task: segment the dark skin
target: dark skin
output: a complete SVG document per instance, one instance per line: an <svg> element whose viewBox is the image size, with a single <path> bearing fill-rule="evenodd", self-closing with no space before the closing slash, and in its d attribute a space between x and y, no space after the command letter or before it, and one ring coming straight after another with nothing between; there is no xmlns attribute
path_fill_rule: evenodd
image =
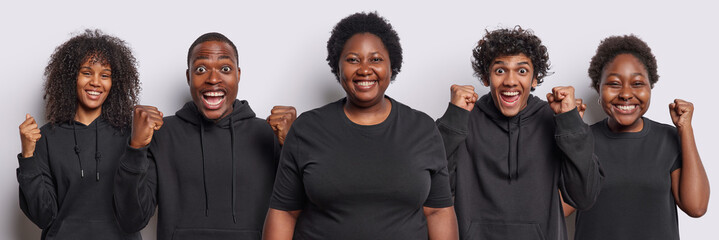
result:
<svg viewBox="0 0 719 240"><path fill-rule="evenodd" d="M390 102L384 94L391 80L391 66L389 58L389 54L380 38L370 33L358 33L349 39L345 45L340 58L340 82L347 95L347 101L344 106L345 115L353 122L362 125L375 125L383 122L389 115L392 107ZM458 239L458 227L454 207L440 208L423 207L423 211L427 220L429 239ZM302 210L286 211L270 208L266 219L263 239L284 240L292 239L296 222Z"/></svg>
<svg viewBox="0 0 719 240"><path fill-rule="evenodd" d="M599 91L600 97L600 104L609 117L608 122L609 129L614 132L640 132L644 126L642 117L648 109L651 96L651 89L646 68L639 59L630 54L619 54L604 68L601 78ZM699 155L695 141L691 121L694 110L693 103L678 99L668 105L673 124L677 127L682 155L682 167L670 173L671 181L671 189L676 205L691 217L700 217L705 214L708 206L710 192L709 181ZM564 203L566 217L576 209Z"/></svg>
<svg viewBox="0 0 719 240"><path fill-rule="evenodd" d="M102 112L102 106L106 99L112 86L111 67L106 65L103 65L91 56L80 68L77 75L76 88L78 98L78 102L74 120L83 124L88 125L100 116ZM26 114L26 119L19 127L22 149L22 156L26 158L33 156L36 144L41 137L41 133L35 120L30 114Z"/></svg>
<svg viewBox="0 0 719 240"><path fill-rule="evenodd" d="M241 72L238 64L238 60L231 45L220 41L208 41L196 45L191 52L190 63L186 72L187 81L193 101L203 116L216 122L230 114L233 110L232 104L236 98ZM154 131L159 130L163 123L163 113L153 106L146 106L138 105L134 107L132 136L130 142L130 147L139 148L146 146L151 142ZM282 145L290 127L296 116L296 110L290 106L276 106L267 120Z"/></svg>

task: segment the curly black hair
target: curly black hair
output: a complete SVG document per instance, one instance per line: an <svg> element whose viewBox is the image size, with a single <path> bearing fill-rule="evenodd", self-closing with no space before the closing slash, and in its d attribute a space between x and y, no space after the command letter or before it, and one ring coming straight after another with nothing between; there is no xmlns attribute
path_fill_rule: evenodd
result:
<svg viewBox="0 0 719 240"><path fill-rule="evenodd" d="M202 35L195 40L188 49L187 60L188 68L190 65L190 59L193 49L198 45L205 42L214 41L222 42L226 43L230 45L234 51L234 55L238 65L239 63L239 57L237 48L233 42L228 38L222 34L217 32L209 32Z"/></svg>
<svg viewBox="0 0 719 240"><path fill-rule="evenodd" d="M360 33L370 33L379 37L387 50L389 55L392 72L391 80L393 81L401 70L402 62L402 48L399 41L399 36L390 23L384 18L380 16L375 12L366 13L362 12L353 14L343 19L335 25L327 42L327 48L328 54L326 60L331 68L331 71L335 76L338 82L340 78L339 73L339 64L340 56L346 42L353 36Z"/></svg>
<svg viewBox="0 0 719 240"><path fill-rule="evenodd" d="M551 75L549 58L546 46L542 45L541 40L530 30L526 30L518 25L511 29L499 29L489 32L487 29L485 36L481 39L473 50L473 58L471 62L475 74L480 80L489 82L489 75L490 68L496 58L501 57L522 54L526 55L531 61L533 68L534 76L537 80L537 85L541 84L545 76ZM532 86L531 91L536 90Z"/></svg>
<svg viewBox="0 0 719 240"><path fill-rule="evenodd" d="M81 66L88 61L95 62L110 66L112 86L106 99L103 103L100 117L108 121L113 127L124 130L130 126L132 119L132 108L137 103L137 99L140 89L139 75L137 71L137 62L130 49L123 40L103 33L99 30L86 29L83 33L73 37L55 49L45 70L44 94L46 117L49 123L55 124L73 121L78 104L77 87L76 83Z"/></svg>
<svg viewBox="0 0 719 240"><path fill-rule="evenodd" d="M632 35L626 35L622 36L611 36L601 41L601 42L596 51L596 54L592 57L588 71L588 74L592 81L592 86L598 93L602 74L607 64L614 60L617 55L624 54L631 54L639 60L644 66L648 73L648 79L650 83L650 87L653 88L654 84L658 81L659 76L657 73L657 64L655 56L652 53L650 48L646 43L636 36Z"/></svg>

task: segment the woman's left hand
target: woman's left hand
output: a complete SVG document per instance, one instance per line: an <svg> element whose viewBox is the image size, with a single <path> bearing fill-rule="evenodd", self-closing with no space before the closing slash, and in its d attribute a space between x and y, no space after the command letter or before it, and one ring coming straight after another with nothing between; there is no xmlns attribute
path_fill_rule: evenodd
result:
<svg viewBox="0 0 719 240"><path fill-rule="evenodd" d="M679 99L675 99L674 102L669 104L669 111L674 125L678 128L691 127L691 122L694 108L692 103Z"/></svg>

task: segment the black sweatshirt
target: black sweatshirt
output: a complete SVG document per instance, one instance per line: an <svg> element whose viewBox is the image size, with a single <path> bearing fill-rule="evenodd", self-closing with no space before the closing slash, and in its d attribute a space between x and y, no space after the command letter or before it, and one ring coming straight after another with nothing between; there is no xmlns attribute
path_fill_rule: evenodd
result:
<svg viewBox="0 0 719 240"><path fill-rule="evenodd" d="M526 107L513 117L507 118L495 107L491 95L483 95L471 113L450 103L446 113L437 122L448 153L448 166L453 189L461 239L520 239L524 240L541 239L551 240L567 238L561 202L558 192L560 188L565 201L579 209L586 209L592 206L601 188L602 173L594 152L594 140L588 125L583 122L577 110L555 115L547 103L531 95Z"/></svg>
<svg viewBox="0 0 719 240"><path fill-rule="evenodd" d="M257 118L246 101L235 100L232 113L215 123L203 117L193 102L189 102L173 116L164 118L163 127L154 133L153 138L148 147L135 149L126 144L126 154L122 156L115 183L115 197L116 215L121 226L127 231L137 231L145 226L154 212L155 206L159 205L157 240L185 239L260 239L274 180L280 148L271 128L264 120Z"/></svg>
<svg viewBox="0 0 719 240"><path fill-rule="evenodd" d="M87 126L78 122L66 123L55 125L47 124L40 128L42 136L37 143L33 157L25 158L18 155L19 165L17 176L20 188L20 207L30 220L42 229L42 239L142 239L137 230L126 234L120 229L113 212L113 178L128 139L129 129L120 132L102 118L98 118Z"/></svg>
<svg viewBox="0 0 719 240"><path fill-rule="evenodd" d="M671 172L682 167L681 148L677 131L674 126L659 123L643 117L644 128L639 132L627 132L615 133L610 130L606 119L596 123L591 126L596 142L596 151L606 175L601 192L594 206L590 209L577 212L575 239L580 240L611 239L616 240L629 239L679 240L679 233L677 215L677 208L671 188Z"/></svg>
<svg viewBox="0 0 719 240"><path fill-rule="evenodd" d="M294 239L427 239L428 233L423 207L441 208L453 206L441 137L432 119L428 116L391 99L392 108L389 116L380 124L367 126L355 124L347 118L343 108L346 98L302 114L292 126L282 153L281 161L270 207L281 210L302 210L296 223Z"/></svg>

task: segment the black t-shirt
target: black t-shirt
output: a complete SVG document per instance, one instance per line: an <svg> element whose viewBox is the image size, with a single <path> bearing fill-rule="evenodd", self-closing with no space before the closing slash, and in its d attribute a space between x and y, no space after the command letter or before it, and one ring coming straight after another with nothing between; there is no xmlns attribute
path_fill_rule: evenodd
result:
<svg viewBox="0 0 719 240"><path fill-rule="evenodd" d="M440 208L453 206L442 139L432 119L424 113L414 110L390 98L392 109L387 119L380 124L368 126L355 124L346 117L342 107L346 100L341 100L302 114L293 124L283 148L270 207L281 210L302 210L297 222L294 235L295 239L427 239L427 228L422 206Z"/></svg>
<svg viewBox="0 0 719 240"><path fill-rule="evenodd" d="M603 239L650 239L657 240L679 239L676 205L671 190L671 172L681 167L681 153L676 128L644 118L644 128L638 133L614 133L609 130L606 119L591 126L595 137L595 152L598 156L605 173L604 183L595 205L589 210L577 212L576 229L575 239L580 240Z"/></svg>

